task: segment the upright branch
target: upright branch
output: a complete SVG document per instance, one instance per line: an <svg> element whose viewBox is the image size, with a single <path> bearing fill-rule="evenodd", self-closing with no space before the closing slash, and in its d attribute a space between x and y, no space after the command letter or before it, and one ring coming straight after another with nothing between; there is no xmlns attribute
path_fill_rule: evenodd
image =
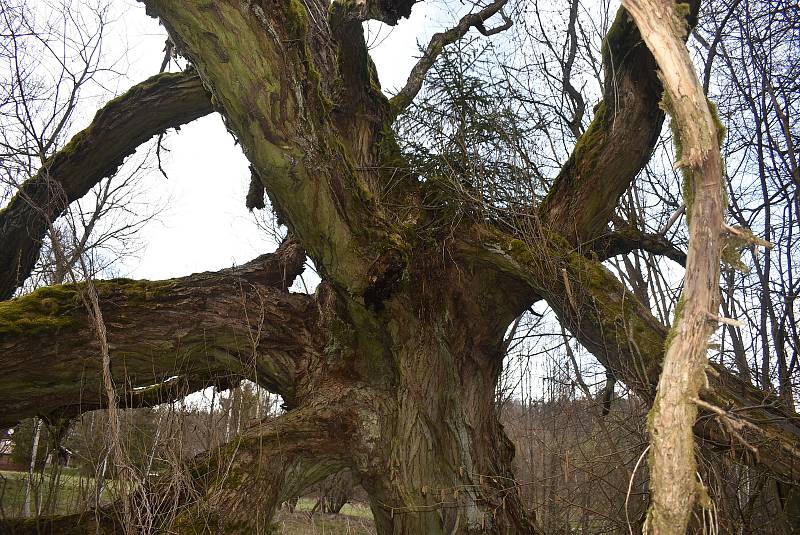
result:
<svg viewBox="0 0 800 535"><path fill-rule="evenodd" d="M689 241L684 288L667 343L667 350L654 404L650 416L652 505L647 523L647 531L656 534L684 534L697 496L705 496L705 489L697 482L692 429L697 415L696 400L707 381L706 375L708 339L716 328L719 303L719 282L724 203L722 187L722 162L719 149L720 131L684 43L687 27L680 9L671 0L623 0L623 4L633 16L647 45L656 59L665 89L664 103L676 126L677 165L683 168L689 226Z"/></svg>
<svg viewBox="0 0 800 535"><path fill-rule="evenodd" d="M800 426L770 405L769 398L716 366L704 391L705 344L715 316L722 222L721 168L714 121L693 76L683 43L683 17L665 0L639 1L640 25L666 74L662 85L655 61L628 12L621 9L604 44L605 98L538 212L542 221L527 236L480 217L459 217L450 225L438 225L438 217L466 207L451 197L443 208L425 201L433 182L395 176L409 167L391 134L391 119L412 100L440 49L474 27L488 34L484 22L504 6L499 0L435 38L394 104L382 96L360 22L370 17L394 23L409 11L413 0L319 0L183 2L144 0L150 14L159 16L179 51L194 63L212 99L252 165L254 206L263 187L279 216L310 254L323 280L314 296L290 294L261 275L273 271L251 264L238 271L198 275L159 283L124 281L98 282L99 304L108 326L112 373L122 372L140 402L151 392L174 392L174 375L200 382L217 370L236 376L255 369L259 384L282 396L290 409L278 423L262 423L223 449L232 476L218 478L223 462L192 463L205 502L190 497L189 509L172 523L177 532L193 532L194 520L217 517L210 530L228 533L264 530L280 497L346 465L355 472L369 495L379 534L532 533L536 528L524 509L511 473L513 450L497 418L495 400L506 325L538 299L545 299L568 329L617 377L647 401L655 399L668 331L630 290L582 246L588 241L599 257L639 246L683 258L666 243L615 224L615 233L604 237L619 198L647 162L665 116L659 107L665 84L684 148L681 161L687 169L687 203L692 225L684 311L668 356L667 385L659 389L653 429L654 440L674 438L654 445L654 455L673 462L653 475L686 484L679 504L658 490L652 526L669 524L665 503L685 512L695 496L691 430L728 451L736 449L715 419L695 423L694 397L709 406L731 408L752 426L762 455L746 459L795 480L800 457L795 445ZM64 399L88 400L78 384L86 362L97 366L92 334L75 311L74 287L56 287L0 306L0 393L4 422L28 415L33 409L64 410ZM31 357L60 366L30 368ZM265 459L261 443L282 455Z"/></svg>
<svg viewBox="0 0 800 535"><path fill-rule="evenodd" d="M665 115L658 105L663 91L662 84L657 75L655 61L647 47L641 45L642 38L639 31L624 9L620 8L603 42L602 59L605 76L603 84L603 100L594 107L594 116L588 128L578 139L572 153L559 172L539 209L539 214L546 225L559 232L574 245L586 245L604 234L620 198L649 160L658 138ZM695 24L699 1L692 0L685 15L688 25Z"/></svg>

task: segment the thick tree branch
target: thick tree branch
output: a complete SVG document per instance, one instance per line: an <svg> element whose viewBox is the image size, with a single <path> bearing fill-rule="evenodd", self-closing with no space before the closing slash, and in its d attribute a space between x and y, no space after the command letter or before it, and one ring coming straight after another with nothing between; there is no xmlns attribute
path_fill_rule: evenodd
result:
<svg viewBox="0 0 800 535"><path fill-rule="evenodd" d="M203 387L219 376L219 381L247 377L280 394L291 404L295 396L295 367L311 345L316 309L312 297L283 291L303 268L304 252L296 243L288 241L274 254L264 255L240 267L163 281L135 281L123 279L95 282L108 335L112 373L119 390L118 397L134 405L150 403L156 395L181 396L186 390L183 385ZM42 288L27 296L0 303L0 364L5 372L0 377L0 425L7 426L32 415L71 416L104 406L96 335L81 302L82 284ZM172 389L168 378L180 376Z"/></svg>
<svg viewBox="0 0 800 535"><path fill-rule="evenodd" d="M558 231L575 245L593 240L604 232L621 196L649 159L663 125L664 113L658 106L663 90L652 54L643 43L637 27L624 9L620 8L603 44L602 52L605 77L602 101L595 107L595 115L588 129L578 140L569 158L560 171L539 210L543 223ZM689 24L694 24L698 1L693 1Z"/></svg>
<svg viewBox="0 0 800 535"><path fill-rule="evenodd" d="M159 17L182 54L190 58L210 90L219 109L265 187L275 210L301 241L325 277L355 296L363 295L374 278L368 272L379 254L387 250L390 237L373 194L379 168L373 145L381 132L385 99L372 93L369 75L354 80L350 74L369 72L366 52L356 57L338 57L341 51L328 23L328 5L318 0L282 1L266 10L259 3L224 0L212 4L143 0L149 14ZM348 37L363 42L362 29L350 24ZM358 114L349 106L339 110L338 103L359 103Z"/></svg>
<svg viewBox="0 0 800 535"><path fill-rule="evenodd" d="M173 524L181 532L203 520L212 520L221 533L258 533L269 531L273 514L282 501L301 495L306 488L343 469L349 453L348 443L357 430L347 409L348 405L345 397L333 399L322 396L304 406L263 422L247 430L218 451L211 451L194 460L191 472L194 476L195 491L205 498L179 513Z"/></svg>
<svg viewBox="0 0 800 535"><path fill-rule="evenodd" d="M357 0L353 2L355 9L353 14L356 21L361 22L369 20L377 20L391 26L396 25L400 19L409 17L413 6L418 0ZM337 1L340 4L345 2Z"/></svg>
<svg viewBox="0 0 800 535"><path fill-rule="evenodd" d="M24 182L6 207L0 210L0 299L8 299L27 277L35 265L46 230L71 202L80 198L102 179L112 175L129 155L144 142L169 128L176 127L212 112L210 99L197 74L188 72L157 75L133 87L127 92L111 101L98 111L89 127L74 136L67 146L46 161L37 174Z"/></svg>
<svg viewBox="0 0 800 535"><path fill-rule="evenodd" d="M642 250L657 255L664 256L685 267L686 254L678 248L662 235L643 232L631 226L627 226L603 235L592 244L592 249L601 261L615 256L627 254L635 250Z"/></svg>
<svg viewBox="0 0 800 535"><path fill-rule="evenodd" d="M151 525L156 532L183 533L262 533L271 531L271 521L276 508L282 501L300 494L309 486L344 468L347 455L348 438L354 430L347 423L346 400L319 399L302 408L268 419L249 429L224 446L202 453L188 462L184 474L168 473L145 482L142 491L120 499L139 500L145 495L150 503L145 507L139 502L131 509L139 525ZM0 532L20 535L40 532L81 534L106 533L128 534L130 526L119 515L120 503L114 503L96 511L37 521L9 519L0 520Z"/></svg>
<svg viewBox="0 0 800 535"><path fill-rule="evenodd" d="M214 387L221 391L237 387L244 376L233 374L224 375L212 372L207 374L194 374L170 377L160 383L148 386L128 389L124 393L124 397L119 399L119 405L123 408L130 409L151 407L181 399L192 393L200 391L210 387ZM68 407L66 412L62 417L68 418L72 416ZM98 400L106 407L105 399Z"/></svg>
<svg viewBox="0 0 800 535"><path fill-rule="evenodd" d="M494 2L476 13L471 13L462 17L456 26L444 32L436 33L431 39L422 56L412 70L405 85L390 101L394 116L398 115L409 106L422 87L426 74L433 65L445 47L461 39L473 27L486 36L493 35L508 29L512 26L512 21L502 11L508 0L495 0ZM503 19L503 24L489 30L485 29L484 22L499 12Z"/></svg>
<svg viewBox="0 0 800 535"><path fill-rule="evenodd" d="M643 399L650 401L654 399L663 361L668 331L636 297L602 264L577 252L560 238L544 237L529 244L495 232L483 238L483 248L463 251L472 259L488 264L508 278L506 285L528 296L522 308L535 299L545 299L565 326L605 367ZM786 409L774 396L744 383L726 368L713 364L713 371L708 373L709 388L701 390L700 399L733 412L750 424L748 440L760 454L754 455L728 432L723 422L706 414L695 427L696 434L717 448L734 453L748 463L765 468L786 481L796 481L800 474L800 450L795 445L800 432L800 416ZM514 285L521 283L526 284L525 290Z"/></svg>

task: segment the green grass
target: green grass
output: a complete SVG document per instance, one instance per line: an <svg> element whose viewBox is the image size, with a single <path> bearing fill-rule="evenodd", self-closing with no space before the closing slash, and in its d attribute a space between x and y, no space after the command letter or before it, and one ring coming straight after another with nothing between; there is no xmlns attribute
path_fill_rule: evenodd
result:
<svg viewBox="0 0 800 535"><path fill-rule="evenodd" d="M285 535L376 535L370 507L361 503L349 503L344 506L340 514L333 515L310 512L317 501L311 498L300 498L294 513L283 509L276 512L275 521L279 533ZM65 468L62 472L59 485L55 494L54 514L67 514L83 510L87 507L85 496L93 492L96 484L95 479L79 475L75 469ZM22 512L28 473L22 472L0 471L0 517L20 517ZM42 480L39 489L42 505L50 490L51 484L48 469ZM109 481L103 493L104 501L110 499L113 481ZM32 499L31 510L35 510L36 506Z"/></svg>
<svg viewBox="0 0 800 535"><path fill-rule="evenodd" d="M285 535L372 535L376 533L370 508L364 504L357 503L353 504L349 503L344 506L340 514L332 515L317 513L311 514L310 512L316 502L314 498L300 498L293 514L284 509L277 512L274 523L278 526L278 533Z"/></svg>
<svg viewBox="0 0 800 535"><path fill-rule="evenodd" d="M370 521L373 520L372 512L369 506L362 504L352 504L348 503L341 510L340 514L357 518L369 519Z"/></svg>
<svg viewBox="0 0 800 535"><path fill-rule="evenodd" d="M373 516L370 507L367 505L359 503L354 504L346 503L338 515L326 515L329 516L346 516L358 518L362 518L372 520ZM300 498L296 506L295 511L302 512L311 512L317 500L310 498Z"/></svg>
<svg viewBox="0 0 800 535"><path fill-rule="evenodd" d="M53 494L53 513L58 514L66 514L75 512L85 509L85 496L93 494L96 484L94 478L80 476L74 468L64 468L60 477L57 488L53 486L49 466L38 484L38 492L32 495L30 508L33 512L36 508L36 496L38 495L39 507L43 508L52 488ZM18 517L22 515L24 501L26 492L27 472L0 471L0 516L7 517ZM103 492L102 498L106 498L109 490L108 484Z"/></svg>
<svg viewBox="0 0 800 535"><path fill-rule="evenodd" d="M317 513L312 515L307 512L297 512L291 513L285 510L281 510L276 514L275 523L278 528L277 533L284 535L375 535L376 531L372 519L364 517L345 515L346 514L330 515Z"/></svg>

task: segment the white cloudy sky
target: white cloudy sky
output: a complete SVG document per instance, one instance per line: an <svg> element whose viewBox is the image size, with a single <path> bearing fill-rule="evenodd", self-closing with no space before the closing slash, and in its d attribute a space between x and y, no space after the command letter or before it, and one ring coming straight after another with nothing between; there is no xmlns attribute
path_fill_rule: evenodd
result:
<svg viewBox="0 0 800 535"><path fill-rule="evenodd" d="M149 197L163 203L167 207L141 233L142 250L118 267L120 274L130 277L156 279L215 269L247 261L275 246L264 232L259 230L244 205L249 179L248 164L221 123L219 115L214 114L185 126L177 133L171 131L164 144L170 150L163 160L169 181L155 171L145 180ZM377 66L384 89L389 92L402 86L418 55L417 42L426 43L430 36L455 20L455 16L436 4L422 3L415 6L412 18L393 28L372 22L367 30L373 58ZM109 28L110 45L128 49L124 63L127 71L125 80L119 82L118 92L123 92L129 85L156 73L161 63L165 32L156 21L146 16L140 4L128 3L122 17Z"/></svg>

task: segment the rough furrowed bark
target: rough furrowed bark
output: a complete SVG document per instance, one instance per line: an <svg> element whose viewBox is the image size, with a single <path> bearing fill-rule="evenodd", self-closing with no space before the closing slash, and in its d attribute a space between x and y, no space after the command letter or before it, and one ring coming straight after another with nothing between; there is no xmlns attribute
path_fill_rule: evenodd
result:
<svg viewBox="0 0 800 535"><path fill-rule="evenodd" d="M98 111L89 127L75 135L63 149L44 162L39 172L24 182L6 207L0 210L0 300L9 298L28 276L35 265L48 226L59 217L70 203L80 198L102 179L112 175L129 155L150 138L170 128L179 126L210 113L212 109L209 96L196 73L189 71L181 73L166 73L155 76L135 86L110 102Z"/></svg>
<svg viewBox="0 0 800 535"><path fill-rule="evenodd" d="M450 267L444 275L455 283L441 288L437 276L428 275L424 284L406 288L412 297L393 296L378 315L324 283L315 299L315 327L324 335L302 359L297 359L294 388L297 407L281 418L281 428L268 423L250 430L222 449L194 462L190 468L193 488L169 503L194 503L187 508L149 508L177 533L243 533L267 528L276 503L301 491L304 486L347 465L368 491L380 533L414 534L529 533L536 531L520 502L511 468L513 449L497 420L494 404L494 390L501 363L502 334L510 316L503 299L473 300L476 279L468 277L468 272ZM152 483L158 494L169 495L168 481ZM78 531L91 528L92 519L80 522ZM420 281L431 265L420 266ZM219 292L218 285L208 285L209 290ZM108 329L113 346L113 327Z"/></svg>
<svg viewBox="0 0 800 535"><path fill-rule="evenodd" d="M162 281L136 281L121 279L95 282L107 328L112 355L112 370L120 390L119 397L129 407L168 401L194 388L247 377L282 394L290 404L294 398L294 364L309 346L316 310L310 296L286 293L285 289L302 269L304 252L295 242L286 241L276 253L263 256L237 268ZM103 406L96 336L81 297L82 284L43 288L29 295L0 303L0 363L5 371L0 378L0 425L12 425L22 418L33 416L68 417Z"/></svg>
<svg viewBox="0 0 800 535"><path fill-rule="evenodd" d="M293 230L327 278L355 296L363 295L381 274L367 273L378 257L391 248L392 233L381 220L381 208L375 202L378 163L374 159L388 105L372 75L356 4L334 4L329 11L326 2L288 0L273 4L259 1L177 2L145 0L149 13L160 17L182 54L190 58L211 90L214 102L262 181L279 216Z"/></svg>
<svg viewBox="0 0 800 535"><path fill-rule="evenodd" d="M329 13L320 2L283 2L278 7L260 2L163 2L147 1L151 13L159 14L181 51L193 60L232 132L236 135L279 214L308 249L325 279L314 299L283 294L267 314L288 310L289 319L266 331L261 344L270 343L258 381L281 394L302 412L314 398L327 400L327 406L336 406L337 394L346 395L353 411L335 423L349 438L346 461L370 489L379 529L396 533L529 533L533 530L519 501L510 468L513 449L503 435L493 408L494 388L501 361L500 345L509 314L506 297L496 295L476 300L465 270L451 266L439 274L457 281L450 294L427 272L427 259L441 257L437 246L386 221L375 199L385 186L379 159L392 156L388 101L380 93L366 50L356 4L334 4ZM105 313L113 355L129 353L153 366L151 354L142 355L145 340L154 340L160 355L176 348L202 357L209 351L193 331L158 332L158 308L186 298L186 293L169 285L167 296L145 284L148 302L134 311L123 287L113 292L99 283L101 297L118 305ZM258 304L254 298L245 322L224 313L231 298L224 282L208 274L215 281L201 285L214 323L236 332L234 339L214 342L213 353L231 370L249 353L230 355L243 338L246 351ZM317 328L316 343L306 352L294 336L303 338L309 326L294 322L303 306ZM124 332L135 316L144 319L136 348L114 340L115 332ZM192 316L177 311L170 318L190 329L206 316L194 300ZM92 343L88 333L70 339L77 357ZM235 503L245 491L240 487L219 501ZM415 275L408 274L412 250L419 256ZM306 452L313 457L325 446L310 443ZM131 317L114 317L118 307L131 310ZM68 324L47 326L46 330L75 327L67 314ZM129 364L133 385L143 384ZM435 399L426 399L436 387ZM66 318L53 313L56 322Z"/></svg>
<svg viewBox="0 0 800 535"><path fill-rule="evenodd" d="M413 534L532 533L536 530L519 499L518 490L510 468L514 450L499 425L494 404L495 387L502 361L502 336L510 317L504 303L496 302L488 287L476 287L476 273L426 262L419 266L406 292L388 301L378 318L384 332L381 346L368 358L373 362L387 361L393 381L384 389L376 390L371 402L373 416L363 419L362 438L355 444L354 470L368 492L379 533ZM486 299L475 301L476 291Z"/></svg>
<svg viewBox="0 0 800 535"><path fill-rule="evenodd" d="M330 6L316 0L185 2L145 0L150 13L160 16L181 52L193 61L281 218L307 247L324 280L315 296L294 296L250 281L247 268L240 276L209 274L194 276L190 289L173 281L162 283L99 283L101 297L116 307L105 310L113 353L134 356L132 385L151 385L153 355L185 355L166 365L201 376L219 368L242 374L255 363L261 383L284 395L292 408L276 427L265 423L224 448L225 455L199 458L191 469L198 490L189 509L164 510L164 524L183 532L231 532L267 529L275 504L312 481L346 465L368 491L379 532L399 534L531 533L537 529L522 507L510 467L514 452L495 415L494 392L502 361L502 339L508 323L535 300L545 298L583 344L643 398L653 400L668 332L605 267L574 244L599 238L619 196L645 162L664 115L657 108L661 93L654 62L632 22L621 12L608 38L604 55L610 70L607 98L544 205L542 235L523 242L468 220L442 236L426 224L438 215L420 207L421 187L412 177L394 189L404 202L386 203L384 195L404 164L388 129L392 110L378 88L360 22L372 17L393 22L409 10L412 2L336 2ZM800 435L792 416L764 404L764 394L735 383L721 367L700 398L754 423L749 439L771 455L746 455L747 460L792 480L800 463L790 440ZM76 328L72 312L62 314L59 296L22 311L44 319L40 333ZM718 418L709 413L695 427L696 432L731 452L736 446ZM136 344L114 341L115 332L130 333L140 315L145 323ZM642 244L642 237L605 240L607 253ZM80 335L64 353L80 357L92 334L77 329ZM142 362L148 363L148 381L135 375Z"/></svg>

